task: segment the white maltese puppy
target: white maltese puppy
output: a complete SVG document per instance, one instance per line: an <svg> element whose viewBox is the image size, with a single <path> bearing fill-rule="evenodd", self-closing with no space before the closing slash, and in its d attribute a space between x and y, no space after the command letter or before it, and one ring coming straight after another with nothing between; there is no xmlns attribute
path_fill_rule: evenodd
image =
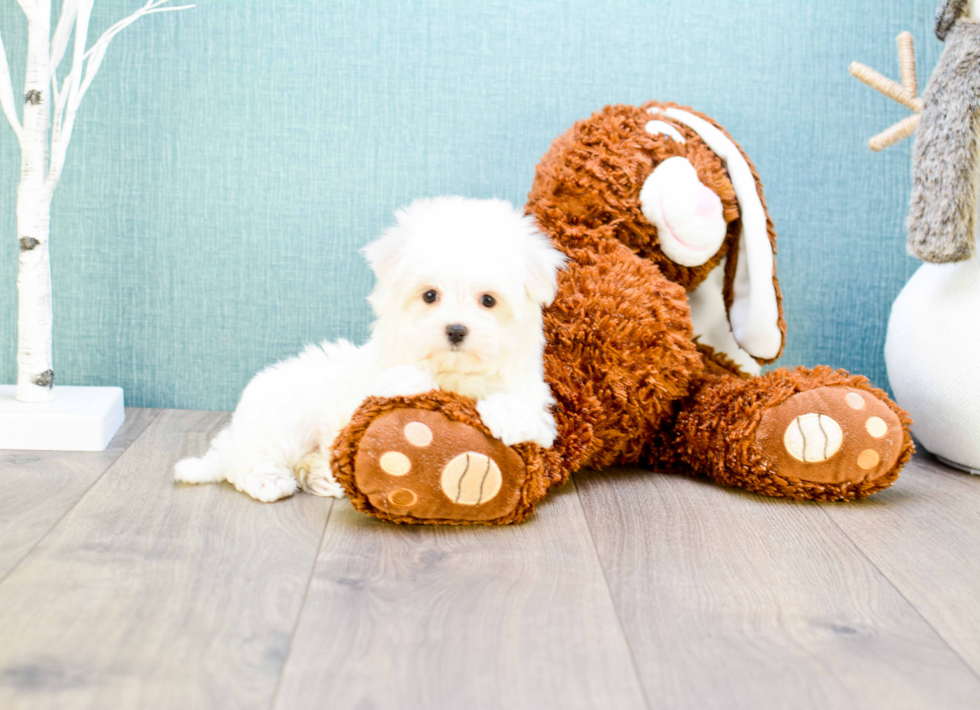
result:
<svg viewBox="0 0 980 710"><path fill-rule="evenodd" d="M544 342L542 308L553 301L564 257L536 227L533 220L505 201L441 197L416 201L396 214L396 224L362 250L378 280L369 300L376 316L370 340L359 348L345 340L307 347L300 355L268 367L253 378L244 391L229 426L216 436L204 457L183 459L175 467L176 481L192 483L227 481L257 500L270 502L293 494L300 487L316 495L342 497L343 492L330 471L330 446L367 396L411 396L438 388L473 398L485 426L507 445L530 441L549 448L556 435L551 392L542 375Z"/></svg>

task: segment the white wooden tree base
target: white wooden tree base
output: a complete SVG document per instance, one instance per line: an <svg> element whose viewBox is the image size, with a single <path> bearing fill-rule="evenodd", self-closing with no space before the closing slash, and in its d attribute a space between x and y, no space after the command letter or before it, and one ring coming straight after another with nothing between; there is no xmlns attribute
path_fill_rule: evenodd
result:
<svg viewBox="0 0 980 710"><path fill-rule="evenodd" d="M117 387L91 387L57 386L55 400L44 403L26 403L15 400L16 386L0 386L0 449L80 451L103 451L125 420L123 390Z"/></svg>

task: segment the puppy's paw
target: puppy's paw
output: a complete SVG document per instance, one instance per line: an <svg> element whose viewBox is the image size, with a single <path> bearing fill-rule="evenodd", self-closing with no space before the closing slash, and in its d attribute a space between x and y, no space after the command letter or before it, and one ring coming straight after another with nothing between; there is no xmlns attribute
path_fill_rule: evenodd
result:
<svg viewBox="0 0 980 710"><path fill-rule="evenodd" d="M344 497L344 492L342 487L335 479L330 467L330 462L328 458L316 453L302 459L295 467L295 474L301 489L317 496L340 498Z"/></svg>
<svg viewBox="0 0 980 710"><path fill-rule="evenodd" d="M544 448L549 448L553 445L557 432L554 418L544 406L539 405L524 397L505 393L498 393L487 396L476 403L477 409L484 423L495 437L508 446L524 442L532 442Z"/></svg>
<svg viewBox="0 0 980 710"><path fill-rule="evenodd" d="M414 365L402 365L388 369L375 381L369 393L371 396L382 397L404 397L418 395L438 388L437 384L429 374Z"/></svg>
<svg viewBox="0 0 980 710"><path fill-rule="evenodd" d="M293 495L298 489L296 478L289 469L275 466L270 464L256 467L233 482L236 488L257 500L264 502L272 502Z"/></svg>

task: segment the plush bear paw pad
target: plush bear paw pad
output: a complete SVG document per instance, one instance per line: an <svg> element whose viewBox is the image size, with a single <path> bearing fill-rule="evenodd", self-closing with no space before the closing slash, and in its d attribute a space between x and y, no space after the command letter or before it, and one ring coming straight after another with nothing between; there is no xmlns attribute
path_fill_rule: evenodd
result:
<svg viewBox="0 0 980 710"><path fill-rule="evenodd" d="M904 434L900 419L885 403L867 391L843 386L827 386L796 394L764 414L755 438L769 464L781 475L809 482L831 484L873 481L887 474L895 465L901 450Z"/></svg>
<svg viewBox="0 0 980 710"><path fill-rule="evenodd" d="M475 452L467 452L457 456L446 465L440 476L441 489L448 499L459 505L476 506L489 502L499 493L502 483L502 474L499 467L491 457Z"/></svg>
<svg viewBox="0 0 980 710"><path fill-rule="evenodd" d="M441 412L418 409L398 409L383 414L369 426L360 442L355 460L354 485L368 500L373 507L391 517L424 521L490 522L507 517L518 505L527 474L523 461L515 451L471 426L450 420Z"/></svg>

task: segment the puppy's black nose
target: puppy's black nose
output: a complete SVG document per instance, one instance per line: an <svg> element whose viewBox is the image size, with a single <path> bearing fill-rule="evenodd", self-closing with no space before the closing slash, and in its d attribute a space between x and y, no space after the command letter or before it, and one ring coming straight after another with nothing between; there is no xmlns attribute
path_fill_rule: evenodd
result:
<svg viewBox="0 0 980 710"><path fill-rule="evenodd" d="M446 334L449 340L452 344L456 345L463 341L468 333L468 329L463 324L453 324L446 327Z"/></svg>

